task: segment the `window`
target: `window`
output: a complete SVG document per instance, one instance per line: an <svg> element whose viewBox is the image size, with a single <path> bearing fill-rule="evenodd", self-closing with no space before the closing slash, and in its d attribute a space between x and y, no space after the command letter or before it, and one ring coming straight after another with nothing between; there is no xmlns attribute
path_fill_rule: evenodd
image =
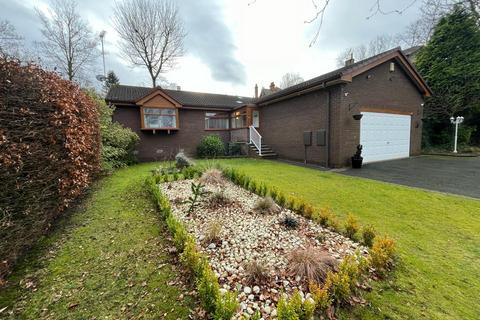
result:
<svg viewBox="0 0 480 320"><path fill-rule="evenodd" d="M224 112L206 112L205 115L205 129L229 129L229 117L228 113Z"/></svg>
<svg viewBox="0 0 480 320"><path fill-rule="evenodd" d="M243 112L238 111L233 113L232 112L231 124L232 128L242 128L247 127L247 115L246 111L241 111Z"/></svg>
<svg viewBox="0 0 480 320"><path fill-rule="evenodd" d="M143 112L143 128L148 129L164 129L177 128L177 110L173 108L142 108Z"/></svg>

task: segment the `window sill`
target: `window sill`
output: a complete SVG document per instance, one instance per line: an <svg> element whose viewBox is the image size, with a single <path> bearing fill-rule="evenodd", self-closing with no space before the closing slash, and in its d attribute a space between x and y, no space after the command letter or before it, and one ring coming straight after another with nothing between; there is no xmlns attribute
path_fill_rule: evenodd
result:
<svg viewBox="0 0 480 320"><path fill-rule="evenodd" d="M179 128L172 127L174 128L141 128L142 131L166 131L179 130Z"/></svg>
<svg viewBox="0 0 480 320"><path fill-rule="evenodd" d="M208 131L228 131L231 129L216 129L208 128L208 129L206 128L203 130Z"/></svg>

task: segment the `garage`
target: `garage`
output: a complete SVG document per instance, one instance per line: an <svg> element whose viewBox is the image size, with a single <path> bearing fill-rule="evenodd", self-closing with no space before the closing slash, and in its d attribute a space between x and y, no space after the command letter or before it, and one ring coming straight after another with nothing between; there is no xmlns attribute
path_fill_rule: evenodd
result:
<svg viewBox="0 0 480 320"><path fill-rule="evenodd" d="M363 116L360 122L360 142L363 146L362 156L364 157L364 163L388 160L405 158L410 156L411 115L374 112L362 112Z"/></svg>

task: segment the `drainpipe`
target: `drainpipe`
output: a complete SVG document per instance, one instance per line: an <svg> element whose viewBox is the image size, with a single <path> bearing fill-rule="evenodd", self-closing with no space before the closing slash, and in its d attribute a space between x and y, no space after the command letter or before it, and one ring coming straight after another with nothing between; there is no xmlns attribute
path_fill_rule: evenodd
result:
<svg viewBox="0 0 480 320"><path fill-rule="evenodd" d="M327 134L326 141L327 145L326 166L328 169L330 165L330 140L331 120L331 91L327 89Z"/></svg>

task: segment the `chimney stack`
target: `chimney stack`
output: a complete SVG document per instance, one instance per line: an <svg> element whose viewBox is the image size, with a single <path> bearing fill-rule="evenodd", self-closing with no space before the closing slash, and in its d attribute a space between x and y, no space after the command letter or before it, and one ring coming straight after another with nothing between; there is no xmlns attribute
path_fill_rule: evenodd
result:
<svg viewBox="0 0 480 320"><path fill-rule="evenodd" d="M176 87L177 91L181 91L181 87L179 86Z"/></svg>
<svg viewBox="0 0 480 320"><path fill-rule="evenodd" d="M349 59L345 61L345 65L346 67L351 65L355 63L353 62L355 62L353 57L353 53L350 53L350 59Z"/></svg>
<svg viewBox="0 0 480 320"><path fill-rule="evenodd" d="M254 95L255 98L258 98L258 86L259 85L255 84Z"/></svg>
<svg viewBox="0 0 480 320"><path fill-rule="evenodd" d="M271 82L270 86L270 90L273 92L275 89L275 83L273 82Z"/></svg>

